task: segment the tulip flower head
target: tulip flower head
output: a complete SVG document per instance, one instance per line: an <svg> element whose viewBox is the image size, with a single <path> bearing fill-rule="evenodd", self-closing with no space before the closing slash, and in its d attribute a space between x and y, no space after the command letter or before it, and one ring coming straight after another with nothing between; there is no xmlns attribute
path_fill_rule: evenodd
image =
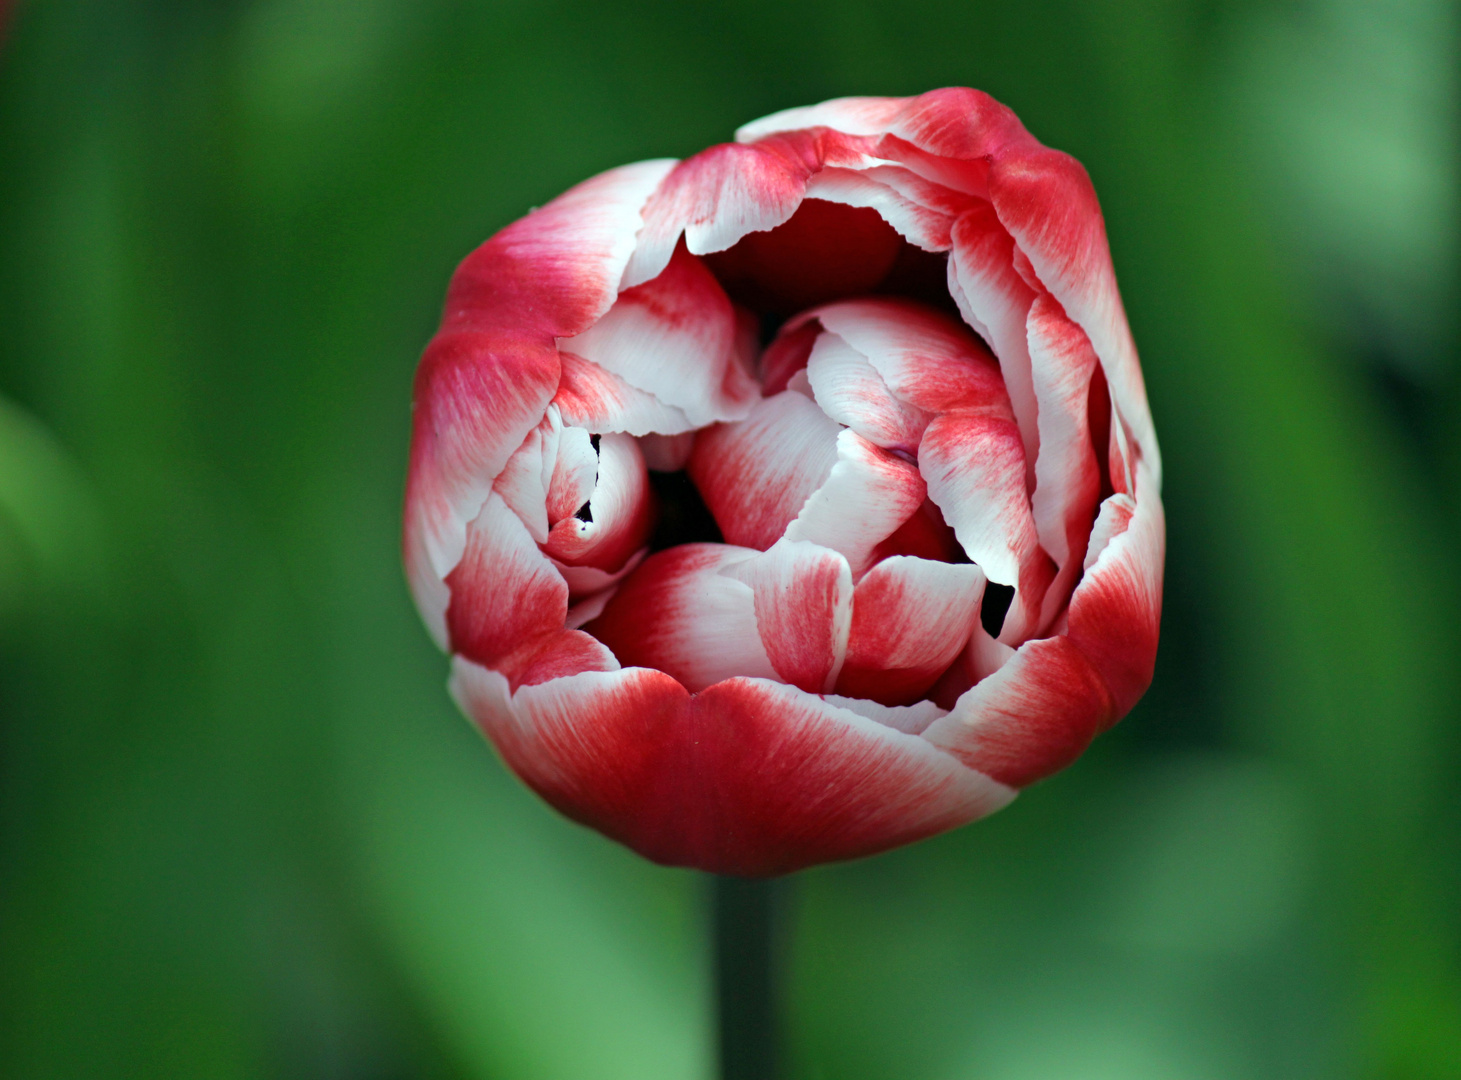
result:
<svg viewBox="0 0 1461 1080"><path fill-rule="evenodd" d="M1006 805L1020 788L1067 765L1134 704L1150 683L1158 637L1164 543L1158 447L1093 188L1078 162L1035 141L1010 111L976 90L946 89L907 99L849 98L768 116L689 160L631 164L588 180L501 231L466 259L452 279L442 324L418 368L405 523L406 572L422 617L452 661L452 693L513 770L558 810L663 863L761 876L884 850L973 820Z"/></svg>

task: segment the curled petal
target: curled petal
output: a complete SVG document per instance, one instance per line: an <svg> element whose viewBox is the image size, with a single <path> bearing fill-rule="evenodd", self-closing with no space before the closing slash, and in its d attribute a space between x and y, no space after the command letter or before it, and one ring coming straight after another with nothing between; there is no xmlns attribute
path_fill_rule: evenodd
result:
<svg viewBox="0 0 1461 1080"><path fill-rule="evenodd" d="M547 507L553 474L557 464L558 445L562 430L562 424L556 408L550 406L542 422L528 434L523 443L511 456L494 483L493 488L524 523L535 541L541 544L546 541L550 525Z"/></svg>
<svg viewBox="0 0 1461 1080"><path fill-rule="evenodd" d="M923 411L896 398L868 359L836 334L824 333L817 337L806 362L807 375L818 405L829 416L879 447L914 453L929 418Z"/></svg>
<svg viewBox="0 0 1461 1080"><path fill-rule="evenodd" d="M415 410L407 482L403 545L408 581L426 625L440 646L446 643L445 612L449 596L443 579L463 555L467 522L475 517L509 458L542 419L558 380L558 357L550 342L534 342L530 337L444 329L431 341L416 373Z"/></svg>
<svg viewBox="0 0 1461 1080"><path fill-rule="evenodd" d="M565 629L568 587L548 559L538 549L523 523L494 492L468 530L463 558L446 580L452 596L446 614L452 651L497 669L512 684L554 678L584 670L606 670L618 666L612 655L598 641L575 630Z"/></svg>
<svg viewBox="0 0 1461 1080"><path fill-rule="evenodd" d="M1160 626L1165 530L1164 512L1152 473L1143 466L1136 475L1136 499L1118 493L1103 504L1092 538L1093 561L1073 594L1069 612L1069 640L1088 656L1114 697L1115 709L1108 724L1125 715L1151 684Z"/></svg>
<svg viewBox="0 0 1461 1080"><path fill-rule="evenodd" d="M807 197L853 206L873 209L905 239L926 251L947 251L950 245L950 232L954 218L948 214L909 197L891 183L902 170L892 169L862 171L840 168L824 168L811 178L806 189Z"/></svg>
<svg viewBox="0 0 1461 1080"><path fill-rule="evenodd" d="M600 462L592 435L585 429L568 427L558 431L557 454L553 463L545 508L550 530L560 522L573 516L589 501L596 485Z"/></svg>
<svg viewBox="0 0 1461 1080"><path fill-rule="evenodd" d="M585 332L559 341L560 348L584 358L683 413L694 426L744 417L760 390L746 365L738 316L722 287L700 261L681 248L657 278L621 293L611 310Z"/></svg>
<svg viewBox="0 0 1461 1080"><path fill-rule="evenodd" d="M981 341L966 327L940 312L908 301L877 298L830 304L811 313L827 329L868 359L891 392L902 401L926 412L981 411L1013 416L998 364Z"/></svg>
<svg viewBox="0 0 1461 1080"><path fill-rule="evenodd" d="M635 439L625 434L616 433L600 436L597 457L597 478L580 514L565 517L554 524L544 547L544 552L565 565L592 567L611 572L621 568L627 559L646 542L653 524L653 510L645 464Z"/></svg>
<svg viewBox="0 0 1461 1080"><path fill-rule="evenodd" d="M772 140L758 146L716 145L684 161L668 175L644 208L644 224L634 256L628 263L622 284L627 289L657 277L670 261L682 234L691 253L700 254L727 249L747 233L770 230L789 219L803 200L807 180L818 164L784 142Z"/></svg>
<svg viewBox="0 0 1461 1080"><path fill-rule="evenodd" d="M843 665L852 618L853 579L847 560L835 551L804 541L782 539L765 552L748 560L729 565L721 572L749 586L754 594L754 608L761 638L771 663L781 680L816 694L832 689Z"/></svg>
<svg viewBox="0 0 1461 1080"><path fill-rule="evenodd" d="M1028 466L1035 467L1039 445L1038 412L1027 333L1027 316L1036 293L1020 277L1013 266L1014 240L1004 231L989 203L980 203L962 215L952 230L953 246L948 269L950 290L966 319L982 333L995 353L1025 444Z"/></svg>
<svg viewBox="0 0 1461 1080"><path fill-rule="evenodd" d="M655 553L622 582L600 616L584 628L609 647L622 665L651 667L667 673L694 691L726 678L742 674L776 679L777 674L764 646L755 611L753 589L721 570L756 556L756 551L719 544L686 544Z"/></svg>
<svg viewBox="0 0 1461 1080"><path fill-rule="evenodd" d="M897 555L878 564L857 584L853 599L852 624L846 659L836 686L838 694L870 699L890 705L907 705L919 700L965 647L977 622L985 579L978 567L967 564L950 564Z"/></svg>
<svg viewBox="0 0 1461 1080"><path fill-rule="evenodd" d="M977 563L991 581L1016 587L1016 595L999 638L1014 644L1035 630L1045 592L1054 576L1054 567L1039 543L1026 490L1022 440L1013 420L984 415L955 413L938 417L928 426L919 450L919 467L928 485L929 498L939 507L970 559Z"/></svg>
<svg viewBox="0 0 1461 1080"><path fill-rule="evenodd" d="M1115 707L1107 687L1087 657L1066 638L1056 637L1025 642L1000 669L961 696L950 715L935 721L923 732L923 738L955 755L968 766L1017 789L1065 767L1078 757L1096 734L1114 720Z"/></svg>
<svg viewBox="0 0 1461 1080"><path fill-rule="evenodd" d="M1089 428L1089 392L1098 361L1083 331L1066 317L1056 301L1045 293L1032 304L1029 314L1029 338L1036 392L1039 399L1040 457L1036 465L1037 484L1032 497L1033 516L1041 542L1060 570L1048 593L1040 625L1045 626L1056 616L1079 577L1102 484Z"/></svg>
<svg viewBox="0 0 1461 1080"><path fill-rule="evenodd" d="M810 496L825 482L837 460L837 425L808 398L790 390L758 402L746 420L714 427L698 433L687 470L728 542L762 550L770 547L785 531Z"/></svg>
<svg viewBox="0 0 1461 1080"><path fill-rule="evenodd" d="M566 424L599 433L622 432L637 436L655 432L666 435L692 432L695 427L682 410L667 405L652 394L637 388L618 376L572 353L560 350L561 380L553 401Z"/></svg>
<svg viewBox="0 0 1461 1080"><path fill-rule="evenodd" d="M1013 790L961 765L926 741L787 685L740 677L716 684L693 697L664 673L635 668L583 674L511 692L502 676L458 658L453 669L453 691L464 710L482 726L518 775L561 811L660 862L746 876L781 874L820 862L869 854L918 839L990 813L1011 801Z"/></svg>
<svg viewBox="0 0 1461 1080"><path fill-rule="evenodd" d="M846 428L836 436L837 460L823 484L807 499L784 533L788 539L809 541L840 552L851 563L853 575L860 578L876 560L879 546L920 509L927 495L927 487L915 464L877 447L852 430Z"/></svg>

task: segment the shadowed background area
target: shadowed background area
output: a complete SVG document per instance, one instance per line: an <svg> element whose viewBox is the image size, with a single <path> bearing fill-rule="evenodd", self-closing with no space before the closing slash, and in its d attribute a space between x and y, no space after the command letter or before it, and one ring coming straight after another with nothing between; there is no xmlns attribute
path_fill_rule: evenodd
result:
<svg viewBox="0 0 1461 1080"><path fill-rule="evenodd" d="M1461 1070L1461 734L1457 708L1461 414L1458 355L1457 9L1438 0L1204 3L1188 0L784 4L249 0L21 0L0 48L0 1068L11 1078L707 1078L713 1053L703 882L653 866L556 816L515 782L445 696L445 668L408 602L397 549L412 375L456 262L492 232L585 176L630 159L688 155L765 112L835 96L975 85L1010 105L1037 137L1082 159L1096 182L1163 444L1170 537L1163 649L1148 698L1076 765L985 822L873 860L804 873L794 891L786 1027L794 1077L846 1080L1136 1080L1325 1077L1442 1080Z"/></svg>

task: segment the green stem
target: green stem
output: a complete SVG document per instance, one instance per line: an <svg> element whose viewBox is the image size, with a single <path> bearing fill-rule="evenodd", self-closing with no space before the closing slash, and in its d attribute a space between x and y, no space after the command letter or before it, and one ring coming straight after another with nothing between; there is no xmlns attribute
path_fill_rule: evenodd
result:
<svg viewBox="0 0 1461 1080"><path fill-rule="evenodd" d="M721 1080L776 1080L780 1077L782 933L787 884L782 880L763 880L718 876L712 879L712 906Z"/></svg>

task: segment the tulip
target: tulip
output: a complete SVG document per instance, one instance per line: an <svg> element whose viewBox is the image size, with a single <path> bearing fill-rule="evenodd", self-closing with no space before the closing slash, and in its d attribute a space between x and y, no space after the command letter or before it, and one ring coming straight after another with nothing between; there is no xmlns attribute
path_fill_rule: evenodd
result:
<svg viewBox="0 0 1461 1080"><path fill-rule="evenodd" d="M505 228L462 262L417 375L403 545L409 582L426 626L452 658L452 693L520 778L560 811L659 862L752 877L886 850L974 820L1007 804L1020 788L1065 767L1136 702L1151 681L1160 615L1164 531L1158 447L1093 188L1078 162L1035 141L1009 110L973 89L945 89L906 99L850 98L774 114L686 161L653 160L601 173Z"/></svg>

